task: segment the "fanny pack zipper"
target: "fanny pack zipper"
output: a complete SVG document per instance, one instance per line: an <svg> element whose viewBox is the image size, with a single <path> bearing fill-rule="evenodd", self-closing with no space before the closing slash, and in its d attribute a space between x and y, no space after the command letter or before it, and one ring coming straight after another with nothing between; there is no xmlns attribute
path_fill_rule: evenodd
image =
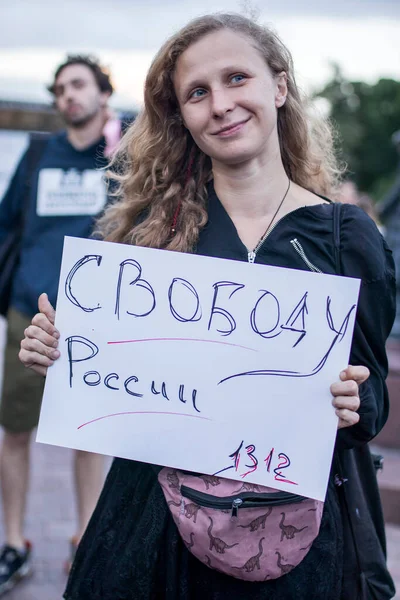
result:
<svg viewBox="0 0 400 600"><path fill-rule="evenodd" d="M251 492L245 492L236 496L218 497L195 490L186 486L182 485L181 490L182 496L192 501L201 506L214 509L225 510L231 509L233 517L237 516L237 512L239 508L253 508L267 506L275 506L293 503L298 503L303 501L304 497L298 495L285 492L268 493L264 493L255 494Z"/></svg>
<svg viewBox="0 0 400 600"><path fill-rule="evenodd" d="M294 240L290 240L290 242L295 250L299 255L307 266L308 266L311 271L321 273L323 272L310 261L305 253L303 248L296 238L292 239Z"/></svg>

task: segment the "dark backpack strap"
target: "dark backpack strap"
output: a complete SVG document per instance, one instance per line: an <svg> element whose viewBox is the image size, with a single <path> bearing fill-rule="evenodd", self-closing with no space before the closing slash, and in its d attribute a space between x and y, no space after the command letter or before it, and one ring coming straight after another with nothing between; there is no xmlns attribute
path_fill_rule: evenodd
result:
<svg viewBox="0 0 400 600"><path fill-rule="evenodd" d="M28 148L27 153L27 185L32 186L34 174L39 163L42 157L50 136L52 134L39 132L35 132L30 134L30 139Z"/></svg>
<svg viewBox="0 0 400 600"><path fill-rule="evenodd" d="M39 132L30 133L30 140L26 155L27 167L24 192L21 205L20 206L20 221L19 221L21 229L23 228L26 215L30 199L30 195L34 180L34 175L42 157L49 138L51 134Z"/></svg>
<svg viewBox="0 0 400 600"><path fill-rule="evenodd" d="M340 242L341 220L341 216L342 206L340 202L335 202L333 205L333 244L334 248L335 270L337 275L341 275L342 271L340 253Z"/></svg>

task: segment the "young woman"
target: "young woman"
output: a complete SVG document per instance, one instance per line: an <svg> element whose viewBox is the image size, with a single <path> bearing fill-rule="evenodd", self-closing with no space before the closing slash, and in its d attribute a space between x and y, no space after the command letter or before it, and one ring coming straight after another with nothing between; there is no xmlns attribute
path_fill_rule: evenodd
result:
<svg viewBox="0 0 400 600"><path fill-rule="evenodd" d="M363 446L382 428L388 413L385 342L394 318L394 276L391 255L373 223L359 208L345 204L341 211L339 261L334 242L332 198L337 174L328 127L310 120L295 83L289 52L272 32L239 15L210 15L194 20L164 44L154 60L146 80L144 109L124 138L113 168L122 199L106 212L98 227L105 240L305 270L319 270L326 273L339 273L363 280L350 363L331 386L333 404L339 417L336 456L355 446ZM188 552L168 509L153 465L115 459L96 510L78 550L64 597L68 600L262 600L356 599L359 574L344 546L341 508L332 470L320 531L307 555L294 570L272 581L250 582L230 577L208 567ZM20 356L22 362L43 375L59 356L53 310L44 294L39 301L39 313L25 333ZM383 553L382 544L374 533L371 551ZM379 598L391 598L390 576L387 593ZM377 483L367 482L373 494Z"/></svg>

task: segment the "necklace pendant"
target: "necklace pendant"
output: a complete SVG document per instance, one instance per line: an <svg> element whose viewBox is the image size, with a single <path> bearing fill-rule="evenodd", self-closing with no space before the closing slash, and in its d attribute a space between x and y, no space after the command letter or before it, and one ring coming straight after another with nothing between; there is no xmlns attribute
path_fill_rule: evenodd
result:
<svg viewBox="0 0 400 600"><path fill-rule="evenodd" d="M255 262L256 254L257 253L253 251L249 251L251 252L248 252L248 262L252 264Z"/></svg>

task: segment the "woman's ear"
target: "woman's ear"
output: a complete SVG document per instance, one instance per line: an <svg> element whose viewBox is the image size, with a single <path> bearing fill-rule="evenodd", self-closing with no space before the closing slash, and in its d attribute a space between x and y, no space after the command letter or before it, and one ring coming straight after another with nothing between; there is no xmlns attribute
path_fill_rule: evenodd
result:
<svg viewBox="0 0 400 600"><path fill-rule="evenodd" d="M276 83L275 104L276 108L279 108L285 104L287 96L288 91L287 80L287 76L286 72L282 71L282 72L276 75L275 78Z"/></svg>

